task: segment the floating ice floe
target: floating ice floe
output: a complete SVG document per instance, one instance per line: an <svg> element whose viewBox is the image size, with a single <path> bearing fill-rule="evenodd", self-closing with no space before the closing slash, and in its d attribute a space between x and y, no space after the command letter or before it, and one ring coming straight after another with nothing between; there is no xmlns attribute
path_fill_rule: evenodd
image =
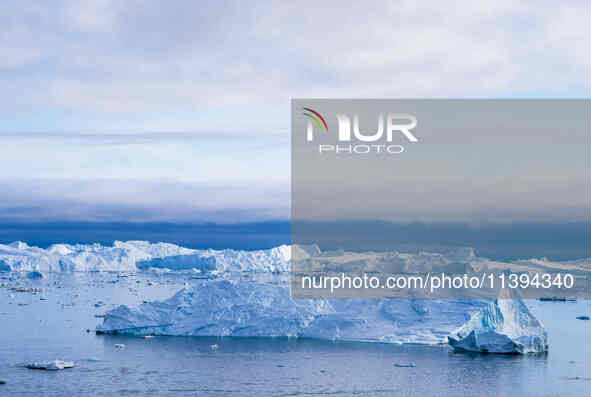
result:
<svg viewBox="0 0 591 397"><path fill-rule="evenodd" d="M493 302L476 314L465 324L448 337L449 344L457 350L486 353L518 354L531 353L540 353L548 351L548 343L547 332L539 321L533 315L524 302L515 291L507 289L501 291L501 295Z"/></svg>
<svg viewBox="0 0 591 397"><path fill-rule="evenodd" d="M75 367L75 363L72 361L52 360L54 361L40 362L35 362L25 365L25 367L30 369L47 370L62 370L67 368L71 368Z"/></svg>

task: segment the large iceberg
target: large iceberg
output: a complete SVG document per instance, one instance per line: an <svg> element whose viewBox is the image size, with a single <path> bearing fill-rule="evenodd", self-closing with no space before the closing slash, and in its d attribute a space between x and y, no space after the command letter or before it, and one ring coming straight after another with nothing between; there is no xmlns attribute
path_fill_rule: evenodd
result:
<svg viewBox="0 0 591 397"><path fill-rule="evenodd" d="M197 270L209 274L208 280L196 281L179 291L168 300L145 303L135 308L121 306L106 313L98 332L153 335L295 337L355 341L399 343L449 343L457 349L482 352L517 353L546 351L547 339L545 331L518 295L492 302L481 299L462 300L404 299L293 299L290 289L290 261L295 261L304 268L347 271L363 264L365 269L378 272L426 272L443 270L457 272L500 269L507 264L477 257L473 249L467 248L446 253L352 252L321 252L317 246L281 246L265 250L248 251L236 250L198 250L167 243L153 243L142 241L115 242L112 247L95 244L56 244L44 249L18 242L0 246L0 271L19 271L34 274L81 271L108 271L131 272L156 268L180 272ZM528 271L537 268L567 268L571 271L587 271L589 260L558 263L545 260L526 260L514 262L520 271Z"/></svg>
<svg viewBox="0 0 591 397"><path fill-rule="evenodd" d="M45 249L18 242L0 245L0 271L37 272L45 273L60 272L133 272L155 268L176 271L194 271L222 273L243 272L268 273L289 273L291 262L296 263L295 271L357 271L362 268L367 272L390 273L420 273L431 272L464 273L488 271L503 271L510 268L513 272L564 271L575 274L588 274L591 270L591 258L565 262L552 262L544 258L514 261L510 263L495 261L477 256L472 248L462 248L443 253L420 252L416 253L386 252L347 252L343 251L321 252L317 246L284 245L268 249L251 251L228 249L221 250L188 248L169 243L152 243L145 241L115 241L112 246L97 244L54 244Z"/></svg>
<svg viewBox="0 0 591 397"><path fill-rule="evenodd" d="M174 271L181 271L195 269L205 271L232 272L254 271L265 272L285 272L289 270L289 262L291 258L291 248L285 245L265 250L246 251L229 249L223 250L200 250L187 248L168 243L152 243L144 241L115 241L112 247L98 244L54 244L46 249L30 246L22 242L16 242L6 245L0 244L0 271L19 271L26 272L37 271L46 273L55 272L93 272L102 271L131 272L153 268L165 268Z"/></svg>
<svg viewBox="0 0 591 397"><path fill-rule="evenodd" d="M491 353L518 354L529 353L540 353L548 351L548 339L547 334L543 326L532 314L522 299L513 290L502 290L501 295L475 315L464 325L454 332L448 338L449 344L457 350L464 351Z"/></svg>
<svg viewBox="0 0 591 397"><path fill-rule="evenodd" d="M487 304L483 301L442 301L426 299L407 300L381 299L356 300L350 299L292 299L288 285L282 284L271 284L242 280L210 280L183 288L168 300L142 304L136 308L120 306L105 314L104 323L96 329L101 333L144 335L210 336L287 337L315 338L333 340L399 343L424 343L431 344L444 343L447 336Z"/></svg>
<svg viewBox="0 0 591 397"><path fill-rule="evenodd" d="M257 250L251 251L227 249L223 250L195 250L190 254L160 257L138 261L136 265L139 269L158 268L165 268L175 270L186 270L195 269L203 271L232 272L288 272L291 255L291 248L286 245L277 247L266 250Z"/></svg>
<svg viewBox="0 0 591 397"><path fill-rule="evenodd" d="M124 272L137 271L136 262L142 260L173 255L193 254L193 250L166 243L153 244L141 241L131 241L125 242L115 241L112 247L96 244L55 244L45 249L28 245L22 242L16 242L6 245L0 245L0 262L13 271L23 271L27 272L36 271L47 273L54 272L65 272L82 271L86 272L101 271L117 271Z"/></svg>
<svg viewBox="0 0 591 397"><path fill-rule="evenodd" d="M438 344L448 342L457 350L492 353L513 353L518 354L546 351L548 347L546 331L518 295L504 295L490 303L480 300L386 299L292 299L288 285L239 280L212 280L201 282L194 286L187 285L168 300L145 303L134 309L123 305L110 311L105 315L103 324L97 327L97 332L111 334L192 336L287 337L314 338L320 339L369 342Z"/></svg>

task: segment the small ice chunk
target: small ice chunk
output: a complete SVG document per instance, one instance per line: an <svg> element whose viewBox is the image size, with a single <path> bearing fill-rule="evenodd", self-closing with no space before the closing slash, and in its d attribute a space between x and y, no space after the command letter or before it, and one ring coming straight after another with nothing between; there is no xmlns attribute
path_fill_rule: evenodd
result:
<svg viewBox="0 0 591 397"><path fill-rule="evenodd" d="M394 366L404 368L404 367L408 367L411 368L416 367L416 364L414 363L395 363Z"/></svg>
<svg viewBox="0 0 591 397"><path fill-rule="evenodd" d="M219 347L218 344L212 344L210 347L211 350L213 351L217 351Z"/></svg>
<svg viewBox="0 0 591 397"><path fill-rule="evenodd" d="M116 344L114 345L116 349L120 349L121 350L125 348L125 345L123 344Z"/></svg>
<svg viewBox="0 0 591 397"><path fill-rule="evenodd" d="M76 364L72 361L52 360L54 361L40 362L34 362L26 365L26 368L32 369L45 370L60 370L68 368L73 368Z"/></svg>

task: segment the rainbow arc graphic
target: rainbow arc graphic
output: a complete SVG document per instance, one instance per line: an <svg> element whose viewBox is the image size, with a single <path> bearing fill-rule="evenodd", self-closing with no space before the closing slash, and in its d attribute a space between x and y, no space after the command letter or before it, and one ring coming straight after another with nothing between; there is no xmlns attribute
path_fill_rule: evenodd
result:
<svg viewBox="0 0 591 397"><path fill-rule="evenodd" d="M303 114L314 121L317 125L320 130L324 129L327 133L328 131L328 127L326 122L322 115L318 112L310 108L304 107L304 112Z"/></svg>

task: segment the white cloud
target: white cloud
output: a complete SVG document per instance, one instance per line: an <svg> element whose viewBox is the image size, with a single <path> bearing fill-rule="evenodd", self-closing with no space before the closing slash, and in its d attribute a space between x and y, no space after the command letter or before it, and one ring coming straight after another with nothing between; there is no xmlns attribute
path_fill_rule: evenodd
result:
<svg viewBox="0 0 591 397"><path fill-rule="evenodd" d="M117 13L117 8L120 2L109 0L88 0L83 2L73 1L67 2L63 10L65 20L69 27L81 31L105 31L110 30L115 22L115 17Z"/></svg>
<svg viewBox="0 0 591 397"><path fill-rule="evenodd" d="M4 221L68 221L185 222L213 222L230 223L289 219L289 187L284 185L272 185L181 183L177 181L157 181L98 179L46 179L28 180L0 179L3 188L0 192L0 218Z"/></svg>
<svg viewBox="0 0 591 397"><path fill-rule="evenodd" d="M145 183L155 179L177 181L180 186L203 186L215 181L228 186L269 186L284 191L289 179L289 152L285 141L277 142L278 136L288 138L290 97L450 97L589 96L590 90L591 55L587 52L591 5L584 1L564 3L508 1L366 1L344 5L339 1L269 1L246 4L238 1L102 1L77 1L35 2L7 1L0 3L0 121L0 132L104 132L194 131L205 137L212 132L235 133L231 138L181 143L172 136L128 147L127 136L79 139L97 146L81 148L69 138L46 136L50 143L24 136L6 143L0 161L0 180L19 180L68 178L73 181L128 180ZM89 210L96 201L64 192L64 200ZM203 196L221 206L237 206L247 190L233 191L231 203L215 199L216 195ZM286 197L278 193L272 203L254 195L245 203L260 200L271 208L284 208ZM58 194L48 198L40 193L33 205L57 200ZM158 206L139 197L136 204L152 210ZM112 197L124 193L114 181ZM240 134L248 134L249 142L236 140ZM169 198L185 211L193 209ZM158 190L142 190L147 197ZM6 206L15 196L4 196ZM108 193L99 199L110 200Z"/></svg>
<svg viewBox="0 0 591 397"><path fill-rule="evenodd" d="M343 7L340 2L263 2L247 7L237 2L226 3L179 1L174 3L93 1L38 5L34 12L10 7L12 17L2 17L4 33L1 40L11 55L2 62L5 71L0 73L0 86L20 99L15 103L4 96L3 106L8 114L15 109L82 112L102 117L106 129L115 118L132 127L130 115L171 114L181 108L200 117L204 106L222 106L232 110L248 104L264 111L270 107L287 107L289 98L294 96L349 97L465 97L537 95L567 96L574 85L573 95L580 96L589 90L588 77L590 61L587 51L589 5L582 2L561 6L544 5L538 2L489 1L475 2L364 2ZM188 118L184 129L194 128L194 120ZM43 16L39 15L39 7L45 7ZM92 126L101 129L100 121Z"/></svg>

